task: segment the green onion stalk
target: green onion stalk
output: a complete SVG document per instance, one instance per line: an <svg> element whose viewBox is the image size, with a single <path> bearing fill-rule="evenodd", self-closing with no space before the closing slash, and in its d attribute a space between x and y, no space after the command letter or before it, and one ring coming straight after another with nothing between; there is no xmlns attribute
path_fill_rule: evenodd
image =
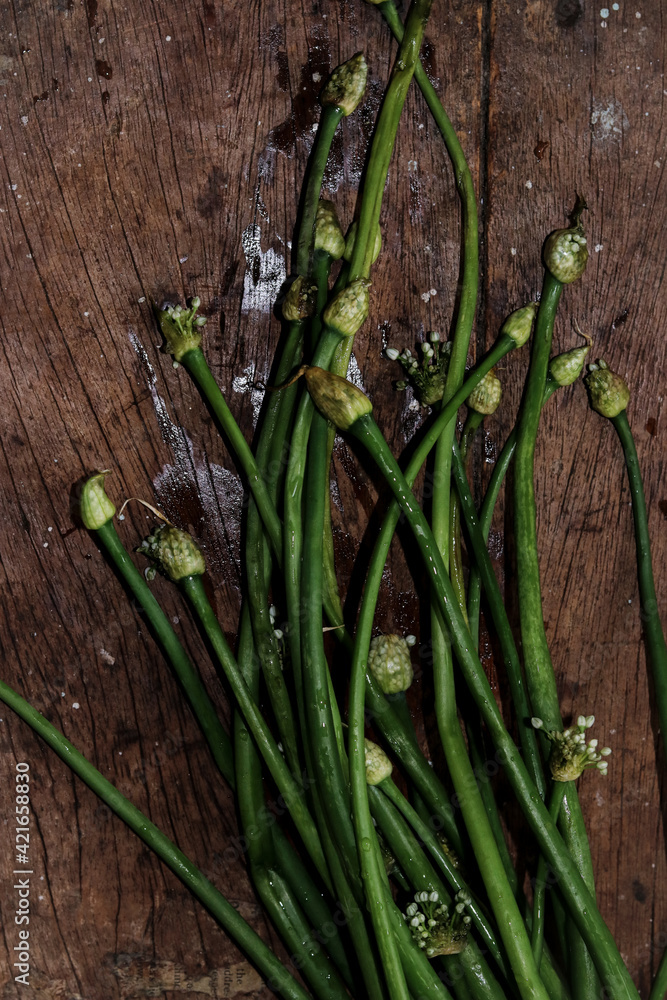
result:
<svg viewBox="0 0 667 1000"><path fill-rule="evenodd" d="M605 989L616 998L626 997L636 1000L637 992L609 931L601 917L594 898L582 878L533 783L518 751L506 728L482 666L472 647L471 637L456 601L440 555L429 527L382 435L370 415L370 402L355 386L338 379L340 395L350 401L344 412L345 420L338 425L362 443L378 466L400 505L412 530L439 602L461 668L498 753L502 755L508 778L521 807L547 861L560 875L560 889L571 916L593 956ZM331 414L316 383L335 376L310 371L309 388L327 415ZM337 412L340 417L344 407L339 406Z"/></svg>
<svg viewBox="0 0 667 1000"><path fill-rule="evenodd" d="M98 796L171 870L194 896L205 906L223 929L250 958L274 990L288 1000L310 1000L309 995L221 893L205 878L201 872L184 853L85 758L63 735L15 691L0 680L0 698L27 723L49 746Z"/></svg>
<svg viewBox="0 0 667 1000"><path fill-rule="evenodd" d="M586 203L578 197L571 228L557 230L548 237L544 247L545 273L529 369L517 425L517 439L514 470L514 506L518 604L526 684L533 714L542 719L547 730L559 730L563 727L554 672L544 627L538 553L534 483L534 455L547 375L555 317L563 286L579 279L584 272L588 254L584 232L580 220ZM569 785L559 817L567 845L578 865L590 892L595 893L590 849L580 806L574 785ZM572 926L568 930L570 956L569 961L574 997L585 1000L600 989L592 960L583 946L580 934Z"/></svg>

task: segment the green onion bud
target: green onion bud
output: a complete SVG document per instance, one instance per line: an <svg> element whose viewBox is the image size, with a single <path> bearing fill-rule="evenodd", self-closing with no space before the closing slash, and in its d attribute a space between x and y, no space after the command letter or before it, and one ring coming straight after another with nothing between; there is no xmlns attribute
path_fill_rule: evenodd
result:
<svg viewBox="0 0 667 1000"><path fill-rule="evenodd" d="M371 283L368 279L360 278L350 283L328 304L323 313L323 324L338 332L341 337L354 336L368 316L370 305L370 298L368 289Z"/></svg>
<svg viewBox="0 0 667 1000"><path fill-rule="evenodd" d="M413 678L413 671L410 654L410 647L407 642L402 636L393 634L376 636L371 641L368 660L368 667L384 694L394 694L407 690L411 685Z"/></svg>
<svg viewBox="0 0 667 1000"><path fill-rule="evenodd" d="M328 105L337 106L345 116L349 116L357 107L362 100L366 86L367 76L367 65L362 53L358 53L349 60L336 68L325 85L320 95L320 102L323 106Z"/></svg>
<svg viewBox="0 0 667 1000"><path fill-rule="evenodd" d="M165 341L164 349L174 357L175 361L180 362L185 354L200 347L202 339L201 327L206 324L206 318L196 316L200 303L200 298L196 297L191 300L189 308L185 309L179 305L173 307L168 305L164 310L156 309L159 326Z"/></svg>
<svg viewBox="0 0 667 1000"><path fill-rule="evenodd" d="M110 470L104 470L89 477L83 485L80 496L79 507L81 519L85 527L89 530L97 530L112 519L116 512L116 508L106 494L104 487L104 480Z"/></svg>
<svg viewBox="0 0 667 1000"><path fill-rule="evenodd" d="M499 405L502 397L502 386L500 381L496 375L494 369L491 369L471 393L466 400L467 406L472 410L480 414L489 415L493 414Z"/></svg>
<svg viewBox="0 0 667 1000"><path fill-rule="evenodd" d="M580 220L583 210L587 207L585 201L578 196L573 215L574 225L568 228L556 230L547 238L544 249L544 260L547 268L556 279L564 284L572 283L581 277L584 272L588 257L587 241Z"/></svg>
<svg viewBox="0 0 667 1000"><path fill-rule="evenodd" d="M325 252L334 260L340 259L343 255L346 245L334 203L323 198L318 205L315 224L314 249Z"/></svg>
<svg viewBox="0 0 667 1000"><path fill-rule="evenodd" d="M603 360L599 360L597 365L589 365L589 373L584 380L588 389L592 408L605 417L612 418L616 416L627 407L630 397L630 391L626 382L618 375L610 370Z"/></svg>
<svg viewBox="0 0 667 1000"><path fill-rule="evenodd" d="M414 901L407 907L404 916L416 944L431 958L441 955L451 955L460 953L466 948L468 941L468 929L472 919L465 911L471 902L471 897L462 889L456 894L451 912L446 903L440 901L438 892L422 890L414 895Z"/></svg>
<svg viewBox="0 0 667 1000"><path fill-rule="evenodd" d="M320 368L312 366L305 369L304 374L311 397L323 416L341 430L346 431L362 416L372 412L372 405L368 397L349 381Z"/></svg>
<svg viewBox="0 0 667 1000"><path fill-rule="evenodd" d="M186 577L204 575L206 568L203 554L190 534L170 524L161 524L137 549L156 563L159 570L170 579L175 582Z"/></svg>
<svg viewBox="0 0 667 1000"><path fill-rule="evenodd" d="M515 342L517 348L523 346L529 339L532 329L533 323L539 307L538 303L532 302L527 305L513 312L507 318L501 327L500 334L510 336Z"/></svg>
<svg viewBox="0 0 667 1000"><path fill-rule="evenodd" d="M358 227L358 222L354 220L347 232L344 255L344 259L348 262L351 260L354 248ZM381 251L382 245L382 237L380 227L376 226L372 259L371 263L375 263Z"/></svg>
<svg viewBox="0 0 667 1000"><path fill-rule="evenodd" d="M372 741L365 739L365 758L366 776L367 784L372 785L377 785L387 778L391 776L393 769L393 765L382 749Z"/></svg>
<svg viewBox="0 0 667 1000"><path fill-rule="evenodd" d="M590 349L590 345L579 347L560 354L552 358L549 363L549 371L551 376L559 386L564 387L573 384L581 374L583 370L585 359Z"/></svg>
<svg viewBox="0 0 667 1000"><path fill-rule="evenodd" d="M305 276L298 276L289 287L282 306L282 315L286 322L295 322L307 319L313 315L315 310L317 287L309 283Z"/></svg>
<svg viewBox="0 0 667 1000"><path fill-rule="evenodd" d="M598 750L598 740L593 739L586 742L585 732L593 726L596 718L592 715L585 717L581 714L577 719L577 724L564 730L563 732L542 730L552 745L549 762L552 778L556 781L566 782L576 780L586 769L595 768L603 775L607 775L608 763L606 759L612 752L610 748L604 747ZM534 729L543 729L543 721L535 716L531 721Z"/></svg>

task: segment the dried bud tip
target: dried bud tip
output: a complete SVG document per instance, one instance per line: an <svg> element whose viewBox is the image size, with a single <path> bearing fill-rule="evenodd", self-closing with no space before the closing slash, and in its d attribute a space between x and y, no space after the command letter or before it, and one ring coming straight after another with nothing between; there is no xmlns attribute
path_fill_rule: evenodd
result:
<svg viewBox="0 0 667 1000"><path fill-rule="evenodd" d="M298 276L292 283L288 290L282 306L282 315L286 322L295 322L307 319L314 314L316 301L317 287L309 282L304 276Z"/></svg>

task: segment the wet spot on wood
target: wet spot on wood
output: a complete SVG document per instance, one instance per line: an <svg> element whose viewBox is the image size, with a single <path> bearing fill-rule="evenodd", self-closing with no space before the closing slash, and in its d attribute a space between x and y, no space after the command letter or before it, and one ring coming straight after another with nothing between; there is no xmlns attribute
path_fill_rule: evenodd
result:
<svg viewBox="0 0 667 1000"><path fill-rule="evenodd" d="M98 0L85 0L87 20L89 28L93 28L96 23L98 11Z"/></svg>
<svg viewBox="0 0 667 1000"><path fill-rule="evenodd" d="M634 897L638 902L643 903L647 900L647 892L645 887L640 879L634 879L632 885L633 893Z"/></svg>
<svg viewBox="0 0 667 1000"><path fill-rule="evenodd" d="M225 174L221 168L214 165L208 176L205 186L198 197L196 203L197 209L200 214L205 217L210 217L212 214L221 210L223 202L223 196L225 180Z"/></svg>
<svg viewBox="0 0 667 1000"><path fill-rule="evenodd" d="M555 11L555 19L559 27L564 28L569 28L574 26L583 14L583 0L557 0Z"/></svg>
<svg viewBox="0 0 667 1000"><path fill-rule="evenodd" d="M658 507L662 514L667 520L667 499L663 499L658 502Z"/></svg>
<svg viewBox="0 0 667 1000"><path fill-rule="evenodd" d="M204 0L203 5L204 22L206 27L211 28L215 26L216 19L215 14L215 6L213 2L209 2L209 0Z"/></svg>
<svg viewBox="0 0 667 1000"><path fill-rule="evenodd" d="M113 70L109 63L103 60L99 59L96 62L96 71L99 76L106 79L111 79L113 75Z"/></svg>
<svg viewBox="0 0 667 1000"><path fill-rule="evenodd" d="M655 418L651 417L647 420L646 427L646 431L652 436L656 435L657 426L657 422Z"/></svg>
<svg viewBox="0 0 667 1000"><path fill-rule="evenodd" d="M630 309L626 308L621 311L612 322L612 329L615 329L617 326L622 325L626 322L629 314L629 310Z"/></svg>
<svg viewBox="0 0 667 1000"><path fill-rule="evenodd" d="M35 105L41 102L47 101L49 98L49 93L45 90L39 95L33 95L33 102Z"/></svg>
<svg viewBox="0 0 667 1000"><path fill-rule="evenodd" d="M544 141L538 141L535 146L533 152L538 161L542 160L549 146L549 141L548 140Z"/></svg>
<svg viewBox="0 0 667 1000"><path fill-rule="evenodd" d="M287 53L283 51L276 52L276 58L278 66L277 80L279 89L285 92L289 92L290 87L289 64Z"/></svg>
<svg viewBox="0 0 667 1000"><path fill-rule="evenodd" d="M101 96L104 107L105 106L109 103L110 99L110 95L108 91L107 92L106 90L102 92Z"/></svg>

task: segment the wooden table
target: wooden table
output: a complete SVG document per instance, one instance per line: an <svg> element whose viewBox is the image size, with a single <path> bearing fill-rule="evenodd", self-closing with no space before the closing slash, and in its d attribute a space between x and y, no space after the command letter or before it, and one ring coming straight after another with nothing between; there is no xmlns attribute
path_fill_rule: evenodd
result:
<svg viewBox="0 0 667 1000"><path fill-rule="evenodd" d="M318 114L317 95L331 68L362 49L370 66L367 101L339 132L325 186L346 224L353 217L365 150L396 50L375 9L359 0L154 2L12 0L0 10L2 305L0 508L1 645L3 674L201 864L265 938L276 943L256 904L242 863L225 864L224 850L239 835L228 791L211 767L202 738L150 636L88 535L73 525L72 486L89 471L108 467L111 497L148 499L204 541L218 610L233 641L240 597L239 544L242 490L231 460L188 378L161 351L150 303L199 295L208 318L206 354L235 415L249 435L280 328L272 306L289 269L297 200ZM479 193L482 277L473 352L491 344L506 313L536 296L541 284L540 248L547 232L564 224L577 190L586 196L590 259L585 278L565 293L555 332L558 350L579 344L574 322L595 339L594 351L626 377L633 391L629 412L645 477L661 608L667 616L665 452L665 159L663 54L667 5L659 0L623 0L606 8L582 0L436 1L422 55L463 143ZM596 735L614 747L608 778L587 775L579 785L591 838L601 908L643 993L667 941L665 842L639 613L629 495L617 439L578 385L561 393L545 414L536 460L545 613L565 714L596 713ZM0 882L3 998L108 1000L119 997L268 994L240 955L183 888L10 711L2 709L0 731L3 779ZM399 369L380 354L384 345L411 346L432 328L447 335L458 290L459 208L449 162L419 94L412 91L399 133L382 216L385 252L373 272L372 313L355 343L356 370L397 453L423 417L391 384ZM15 927L13 784L17 761L29 764L32 788L30 986L13 982ZM335 451L334 513L344 569L363 533L376 493L345 443ZM478 495L516 412L527 355L504 366L505 402L474 450L473 475ZM377 624L386 630L414 631L417 600L396 544ZM228 706L186 612L166 580L155 580L155 591L201 666L225 718ZM491 535L496 566L512 594L511 553L503 548L504 506ZM120 528L129 548L140 542L151 518L135 503Z"/></svg>

